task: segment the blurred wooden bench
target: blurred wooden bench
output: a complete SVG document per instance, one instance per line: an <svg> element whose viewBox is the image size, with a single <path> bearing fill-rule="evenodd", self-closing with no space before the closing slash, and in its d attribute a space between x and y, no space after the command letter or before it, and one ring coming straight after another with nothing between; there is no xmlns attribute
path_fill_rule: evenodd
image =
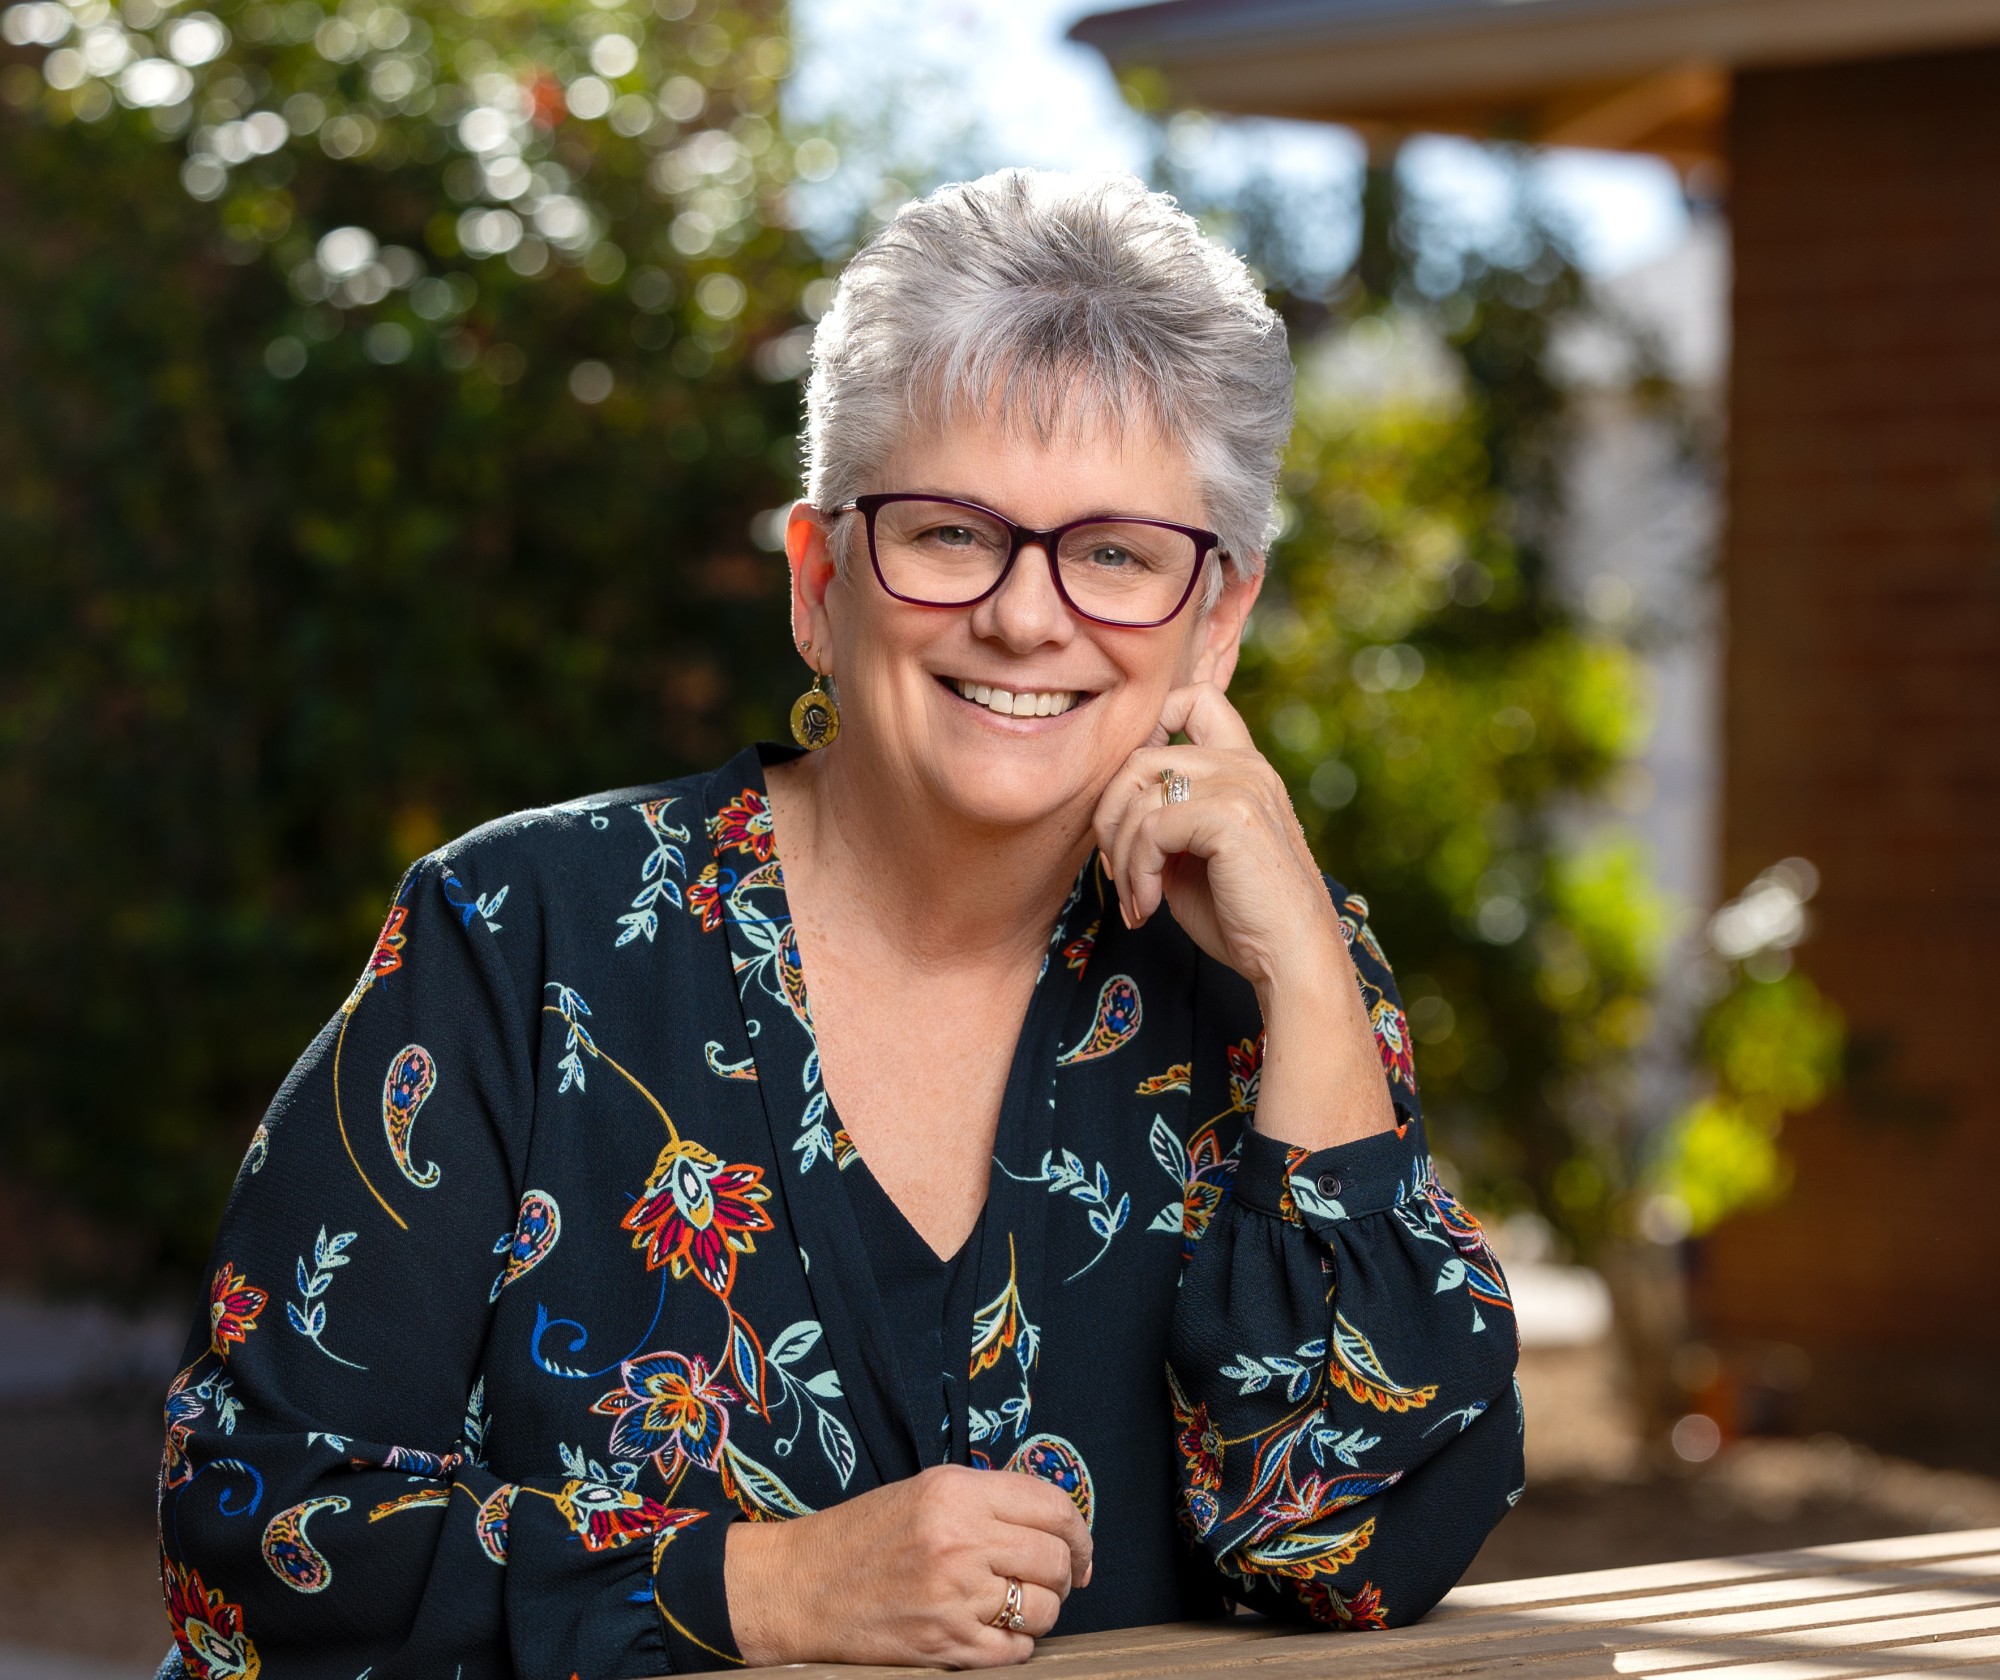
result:
<svg viewBox="0 0 2000 1680"><path fill-rule="evenodd" d="M1220 1680L1375 1680L1515 1674L1526 1680L1574 1680L1588 1676L1686 1676L1686 1680L1860 1680L1864 1677L1923 1676L1930 1680L2000 1676L2000 1528L1893 1538L1747 1556L1689 1561L1461 1587L1418 1626L1363 1634L1314 1634L1262 1622L1177 1624L1046 1639L1026 1667L1005 1672L1058 1680L1141 1680L1153 1676L1213 1676ZM919 1671L806 1663L781 1671L804 1680L883 1680Z"/></svg>

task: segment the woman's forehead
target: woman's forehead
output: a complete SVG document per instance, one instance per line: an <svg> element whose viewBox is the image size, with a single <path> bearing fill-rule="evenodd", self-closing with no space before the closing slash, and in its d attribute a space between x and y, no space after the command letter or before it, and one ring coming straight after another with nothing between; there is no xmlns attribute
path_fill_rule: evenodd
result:
<svg viewBox="0 0 2000 1680"><path fill-rule="evenodd" d="M1045 434L991 409L913 425L884 466L880 489L925 490L982 502L1021 522L1051 525L1100 510L1143 513L1193 524L1203 523L1204 501L1185 449L1150 423L1112 424L1110 418L1081 410L1059 429Z"/></svg>

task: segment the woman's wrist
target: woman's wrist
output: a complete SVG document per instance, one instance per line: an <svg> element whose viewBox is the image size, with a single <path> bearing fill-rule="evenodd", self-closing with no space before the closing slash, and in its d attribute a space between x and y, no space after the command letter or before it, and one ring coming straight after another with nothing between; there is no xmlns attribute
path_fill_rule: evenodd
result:
<svg viewBox="0 0 2000 1680"><path fill-rule="evenodd" d="M1295 965L1257 990L1266 1031L1255 1124L1260 1133L1315 1151L1393 1128L1396 1118L1351 960L1342 939L1332 953L1302 949Z"/></svg>
<svg viewBox="0 0 2000 1680"><path fill-rule="evenodd" d="M800 1660L794 1635L787 1623L786 1609L801 1585L802 1573L785 1569L782 1556L792 1524L746 1521L731 1523L724 1551L724 1583L731 1629L744 1663L754 1668Z"/></svg>

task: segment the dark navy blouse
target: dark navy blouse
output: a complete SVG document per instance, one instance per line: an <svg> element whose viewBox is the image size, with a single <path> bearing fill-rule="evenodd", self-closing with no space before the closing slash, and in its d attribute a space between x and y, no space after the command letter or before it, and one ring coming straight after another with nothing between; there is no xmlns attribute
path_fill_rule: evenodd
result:
<svg viewBox="0 0 2000 1680"><path fill-rule="evenodd" d="M160 1516L167 1601L182 1662L192 1676L590 1679L715 1668L736 1661L721 1567L728 1525L806 1515L943 1459L1046 1476L1072 1496L1097 1536L1094 1581L1067 1600L1059 1633L1218 1614L1226 1599L1336 1628L1379 1627L1418 1618L1452 1585L1521 1486L1516 1334L1505 1283L1479 1228L1431 1174L1401 1008L1361 900L1332 887L1375 1029L1399 1129L1311 1154L1254 1130L1262 1032L1253 992L1161 915L1129 932L1094 865L1058 909L1006 1085L986 1208L938 1305L946 1369L912 1373L876 1267L882 1222L857 1216L856 1156L828 1102L764 791L765 748L710 774L507 817L414 865L353 991L290 1075L253 1138L217 1239L209 1298L167 1399ZM910 1021L913 1066L952 1025Z"/></svg>

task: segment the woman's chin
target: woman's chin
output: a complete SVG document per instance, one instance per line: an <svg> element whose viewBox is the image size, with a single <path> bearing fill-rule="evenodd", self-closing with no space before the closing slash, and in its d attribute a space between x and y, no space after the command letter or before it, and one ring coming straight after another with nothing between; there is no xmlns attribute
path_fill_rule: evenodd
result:
<svg viewBox="0 0 2000 1680"><path fill-rule="evenodd" d="M1051 773L1049 767L997 757L949 766L934 766L933 787L940 803L963 821L978 827L1005 830L1031 830L1058 819L1088 797L1089 789L1071 783L1075 778Z"/></svg>

